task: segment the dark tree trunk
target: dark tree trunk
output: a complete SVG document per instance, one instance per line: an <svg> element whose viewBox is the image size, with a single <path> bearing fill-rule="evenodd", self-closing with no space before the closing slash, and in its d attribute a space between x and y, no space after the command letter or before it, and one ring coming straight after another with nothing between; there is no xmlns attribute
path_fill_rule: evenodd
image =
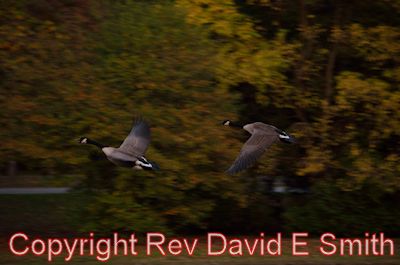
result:
<svg viewBox="0 0 400 265"><path fill-rule="evenodd" d="M295 83L296 87L302 91L305 91L304 78L305 80L305 68L306 62L310 56L312 47L311 46L311 42L309 38L306 33L308 29L307 12L305 0L299 0L299 8L300 12L299 17L299 28L300 38L302 45L300 53L300 57L295 70ZM296 115L297 115L299 119L303 122L307 122L307 118L301 106L298 106L294 101Z"/></svg>
<svg viewBox="0 0 400 265"><path fill-rule="evenodd" d="M337 42L334 42L329 52L328 60L325 78L326 76L325 94L325 98L329 103L330 104L332 103L333 87L333 83L334 69L337 53L337 46L338 46Z"/></svg>
<svg viewBox="0 0 400 265"><path fill-rule="evenodd" d="M333 97L334 91L333 81L336 61L338 50L339 40L335 38L331 40L331 43L328 56L328 60L326 68L325 79L325 98L330 105L333 101ZM343 5L341 1L337 1L334 15L332 28L342 28L342 15Z"/></svg>
<svg viewBox="0 0 400 265"><path fill-rule="evenodd" d="M16 176L17 172L17 162L13 160L8 162L7 175L11 177L12 177Z"/></svg>

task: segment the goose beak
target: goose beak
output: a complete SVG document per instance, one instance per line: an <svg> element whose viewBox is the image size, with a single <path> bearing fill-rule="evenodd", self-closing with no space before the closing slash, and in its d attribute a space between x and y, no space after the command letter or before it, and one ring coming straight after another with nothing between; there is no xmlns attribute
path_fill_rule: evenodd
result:
<svg viewBox="0 0 400 265"><path fill-rule="evenodd" d="M289 138L288 137L287 142L291 144L295 144L296 142L296 140L293 136L289 135L288 134Z"/></svg>

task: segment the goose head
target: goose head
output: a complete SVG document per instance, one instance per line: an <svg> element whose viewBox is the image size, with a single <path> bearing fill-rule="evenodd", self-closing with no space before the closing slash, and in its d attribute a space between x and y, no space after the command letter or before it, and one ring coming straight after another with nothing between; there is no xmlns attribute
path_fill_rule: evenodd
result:
<svg viewBox="0 0 400 265"><path fill-rule="evenodd" d="M232 120L224 120L222 123L222 125L227 126L238 128L243 128L244 125L240 123L231 121Z"/></svg>
<svg viewBox="0 0 400 265"><path fill-rule="evenodd" d="M82 144L88 144L88 138L86 137L82 137L79 139L79 143Z"/></svg>
<svg viewBox="0 0 400 265"><path fill-rule="evenodd" d="M224 120L222 123L222 125L226 126L230 126L231 122L230 120Z"/></svg>

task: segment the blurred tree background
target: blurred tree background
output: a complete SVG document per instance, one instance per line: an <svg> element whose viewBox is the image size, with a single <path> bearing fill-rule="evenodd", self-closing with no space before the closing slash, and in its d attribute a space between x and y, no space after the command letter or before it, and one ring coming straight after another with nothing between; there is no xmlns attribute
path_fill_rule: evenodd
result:
<svg viewBox="0 0 400 265"><path fill-rule="evenodd" d="M399 1L245 0L110 1L74 0L41 0L37 1L0 1L0 135L0 166L5 175L10 161L16 161L20 174L64 175L75 173L80 181L79 189L91 197L79 222L84 230L112 231L161 231L194 233L209 230L237 233L249 233L263 230L356 233L367 231L382 231L398 234L400 191L400 30ZM153 139L147 156L158 163L163 170L157 173L139 172L116 168L97 150L81 146L76 141L82 135L117 147L129 131L135 114L144 116L151 123ZM267 122L292 133L299 140L296 146L275 144L255 167L237 176L228 176L223 173L234 159L247 135L221 126L223 119Z"/></svg>

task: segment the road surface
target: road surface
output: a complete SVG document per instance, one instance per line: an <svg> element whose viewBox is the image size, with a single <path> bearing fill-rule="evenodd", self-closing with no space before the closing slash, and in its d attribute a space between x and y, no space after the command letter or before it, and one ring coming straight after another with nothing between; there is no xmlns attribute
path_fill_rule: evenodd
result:
<svg viewBox="0 0 400 265"><path fill-rule="evenodd" d="M41 187L36 187L28 188L30 187L27 187L23 188L0 188L0 194L64 194L69 192L70 188L68 187L51 188Z"/></svg>

